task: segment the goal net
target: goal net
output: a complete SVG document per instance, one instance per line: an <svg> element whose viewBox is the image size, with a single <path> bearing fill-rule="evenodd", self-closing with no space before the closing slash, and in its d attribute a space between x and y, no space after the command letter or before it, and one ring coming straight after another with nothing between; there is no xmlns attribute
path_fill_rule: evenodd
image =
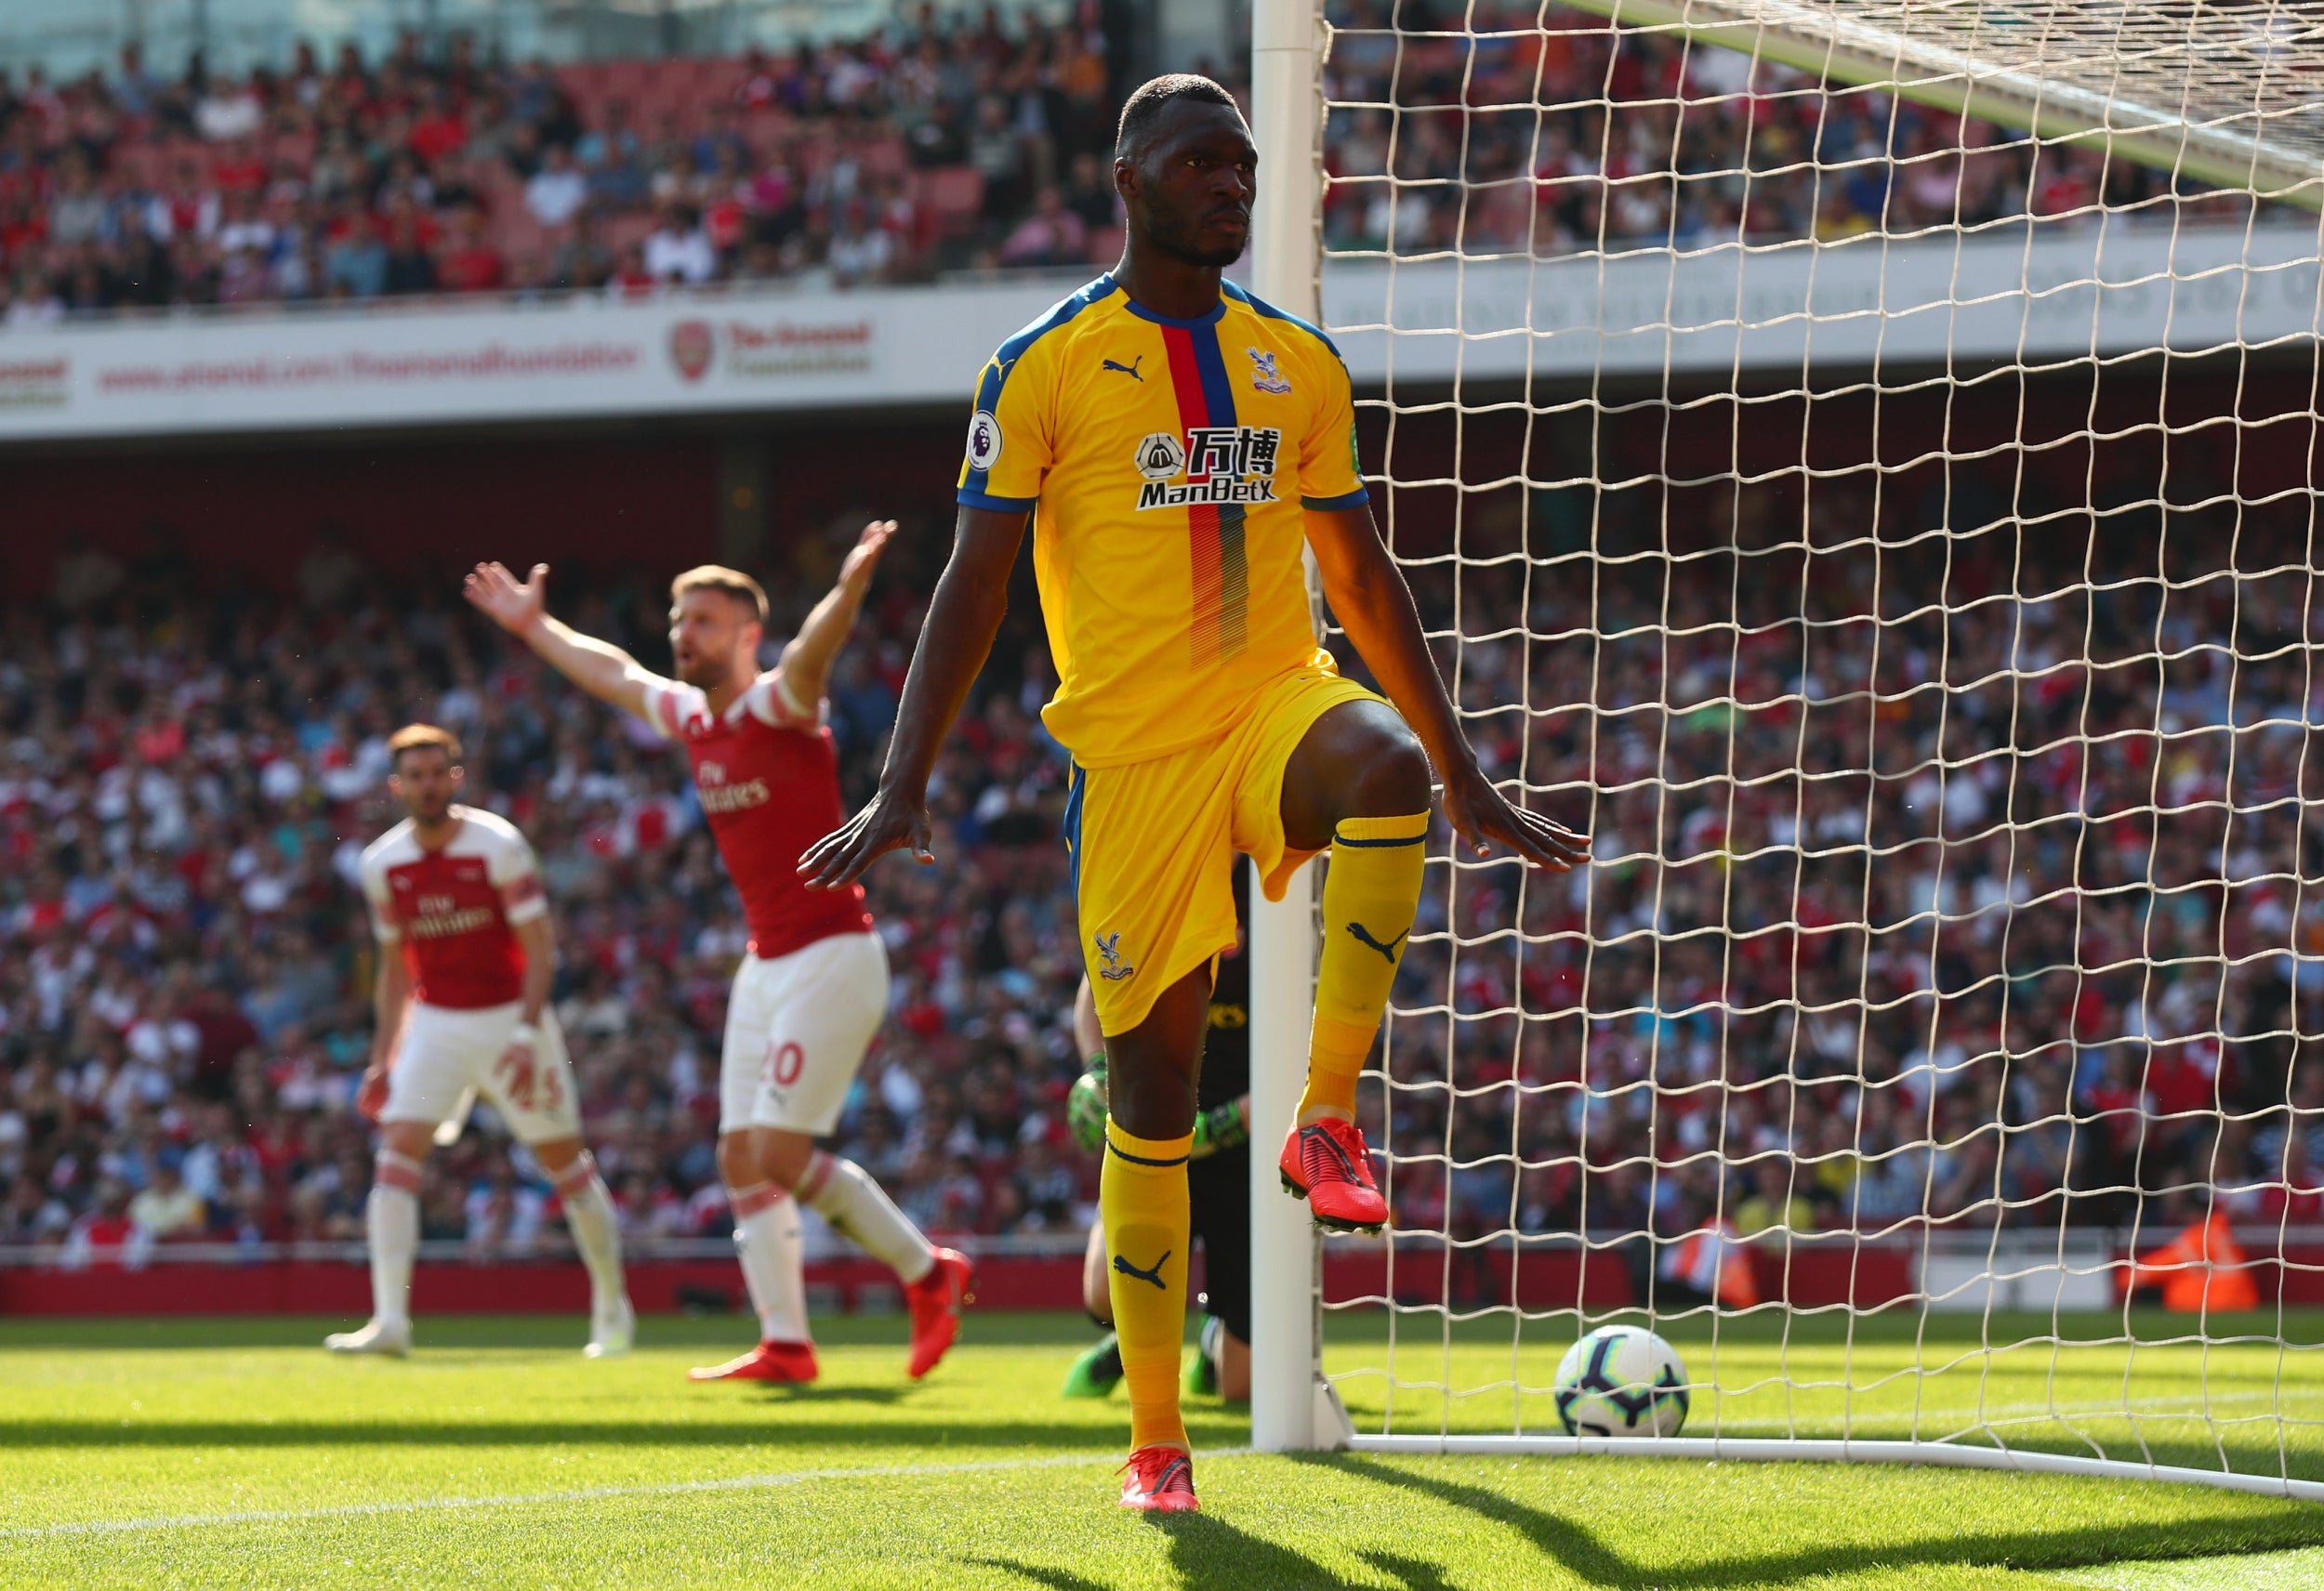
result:
<svg viewBox="0 0 2324 1591"><path fill-rule="evenodd" d="M1313 24L1319 236L1277 235L1320 261L1320 315L1356 375L1364 467L1477 750L1497 781L1594 837L1591 869L1556 877L1435 843L1422 907L1359 1107L1394 1216L1384 1238L1324 1241L1304 1335L1362 1449L1571 1451L1552 1383L1578 1335L1615 1321L1650 1325L1684 1361L1692 1413L1656 1451L1731 1457L1847 1457L2181 1477L2324 1499L2324 825L2312 825L2316 664L2320 6L1957 1L1609 0L1590 9L1478 0L1327 0ZM1283 114L1261 23L1260 128Z"/></svg>

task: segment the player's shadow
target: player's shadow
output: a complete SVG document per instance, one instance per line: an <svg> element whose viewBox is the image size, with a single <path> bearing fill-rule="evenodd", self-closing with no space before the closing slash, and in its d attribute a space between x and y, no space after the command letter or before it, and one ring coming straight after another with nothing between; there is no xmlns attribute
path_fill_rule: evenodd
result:
<svg viewBox="0 0 2324 1591"><path fill-rule="evenodd" d="M968 1558L962 1561L979 1566L997 1569L1057 1591L1108 1591L1106 1585L1066 1571L1048 1566L1028 1564L1003 1558Z"/></svg>
<svg viewBox="0 0 2324 1591"><path fill-rule="evenodd" d="M1357 1552L1357 1556L1381 1572L1392 1577L1403 1586L1405 1591L1460 1591L1454 1583L1446 1579L1439 1566L1418 1559L1375 1550Z"/></svg>
<svg viewBox="0 0 2324 1591"><path fill-rule="evenodd" d="M2188 1558L2186 1526L2167 1521L2111 1524L2054 1531L1987 1532L1882 1543L1847 1542L1676 1566L1637 1565L1604 1545L1587 1527L1485 1488L1399 1469L1361 1455L1304 1455L1301 1461L1426 1495L1506 1526L1529 1541L1543 1557L1591 1584L1614 1588L1655 1587L1666 1591L1780 1584L1859 1571L1873 1555L1886 1567L2006 1567L2018 1570L2064 1569L2130 1560ZM2324 1528L2312 1512L2238 1519L2233 1550L2241 1553L2324 1544Z"/></svg>
<svg viewBox="0 0 2324 1591"><path fill-rule="evenodd" d="M1307 1557L1239 1529L1215 1515L1195 1512L1173 1514L1146 1514L1142 1519L1169 1540L1169 1559L1182 1586L1198 1589L1236 1583L1262 1586L1274 1591L1301 1587L1340 1588L1347 1583Z"/></svg>
<svg viewBox="0 0 2324 1591"><path fill-rule="evenodd" d="M912 1394L913 1388L891 1386L862 1386L793 1385L765 1384L759 1400L761 1403L778 1406L804 1403L856 1403L887 1406L898 1404Z"/></svg>

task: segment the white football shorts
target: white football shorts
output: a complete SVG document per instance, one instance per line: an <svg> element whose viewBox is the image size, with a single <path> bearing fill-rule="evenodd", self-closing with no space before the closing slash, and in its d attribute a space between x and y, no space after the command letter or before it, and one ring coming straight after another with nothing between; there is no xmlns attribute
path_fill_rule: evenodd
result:
<svg viewBox="0 0 2324 1591"><path fill-rule="evenodd" d="M726 1022L720 1069L720 1133L759 1125L823 1137L835 1127L861 1063L887 1012L890 975L884 943L875 932L833 935L776 959L746 956L733 982Z"/></svg>
<svg viewBox="0 0 2324 1591"><path fill-rule="evenodd" d="M519 1003L475 1009L453 1009L416 1002L410 1006L390 1073L389 1094L380 1120L441 1123L450 1118L466 1089L473 1087L493 1105L515 1137L530 1145L579 1136L579 1124L574 1083L561 1031L552 1011L543 1010L531 1067L521 1072L503 1061L522 1008Z"/></svg>

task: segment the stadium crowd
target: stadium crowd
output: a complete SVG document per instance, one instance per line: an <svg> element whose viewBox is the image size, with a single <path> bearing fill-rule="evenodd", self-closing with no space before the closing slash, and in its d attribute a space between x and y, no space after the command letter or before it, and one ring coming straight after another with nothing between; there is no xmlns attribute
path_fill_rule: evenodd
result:
<svg viewBox="0 0 2324 1591"><path fill-rule="evenodd" d="M1325 72L1326 247L1350 253L1551 256L1594 248L1697 246L1742 239L1761 243L1989 223L2015 216L2063 217L2096 204L2135 206L2172 192L2167 176L2076 146L2036 144L2007 130L1867 90L1826 89L1815 74L1657 31L1612 30L1602 17L1527 0L1477 0L1459 8L1389 0L1327 0L1335 33ZM2196 198L2182 213L2240 216L2249 205L2218 195Z"/></svg>
<svg viewBox="0 0 2324 1591"><path fill-rule="evenodd" d="M128 48L114 72L52 85L36 66L0 84L0 325L43 324L71 313L129 308L500 291L647 291L670 283L810 279L835 283L923 279L940 270L1111 264L1120 241L1108 163L1123 69L1086 0L1069 24L940 18L930 5L901 33L730 59L519 65L480 58L466 34L431 54L412 35L381 61L305 46L271 71L161 76ZM1552 255L1588 248L1842 237L2148 202L2169 189L2146 168L2016 136L1865 91L1825 92L1808 73L1516 0L1476 0L1460 18L1381 0L1330 0L1336 32L1327 68L1326 241L1335 251Z"/></svg>
<svg viewBox="0 0 2324 1591"><path fill-rule="evenodd" d="M79 606L9 610L0 664L0 1243L360 1239L371 1154L350 1093L369 1046L371 946L350 873L362 846L402 816L385 794L384 736L411 718L445 723L467 742L470 799L507 812L535 843L554 904L563 967L555 1005L569 1033L588 1136L635 1239L723 1232L727 1218L714 1164L717 1053L727 986L747 935L693 796L682 760L480 629L451 581L382 597L328 552L316 554L297 598L198 598L174 563L73 559L65 575ZM1031 713L1050 686L1030 603L943 763L936 799L949 838L941 870L879 869L870 888L897 977L892 1020L844 1118L848 1148L931 1231L1074 1230L1092 1182L1063 1133L1063 1091L1079 1071L1069 1018L1079 966L1056 821L1063 766ZM495 1132L475 1132L430 1168L423 1202L426 1236L520 1252L544 1241L551 1194L525 1155ZM835 677L832 718L859 796L893 709L930 571L903 548ZM607 581L569 616L667 664L663 593L648 582Z"/></svg>
<svg viewBox="0 0 2324 1591"><path fill-rule="evenodd" d="M465 33L433 54L412 33L387 59L367 62L350 44L327 60L308 45L278 66L237 78L202 69L162 77L130 46L114 72L52 85L35 65L18 81L0 68L0 256L7 324L43 323L71 311L510 290L645 291L664 283L817 278L835 283L921 279L936 269L1078 264L1118 249L1116 202L1103 164L1118 99L1091 4L1070 22L938 20L931 5L905 33L731 59L520 65L482 59Z"/></svg>
<svg viewBox="0 0 2324 1591"><path fill-rule="evenodd" d="M2271 566L2265 525L2246 524L2231 579L2213 511L2172 513L2167 558L2156 558L2152 504L2088 548L2065 531L2012 532L1998 499L1962 467L1947 507L1878 510L1844 480L1826 483L1806 531L1818 547L1882 512L1895 541L1802 566L1768 487L1742 497L1736 546L1758 551L1750 582L1722 547L1604 562L1595 579L1466 583L1461 669L1480 753L1593 833L1598 865L1561 879L1439 854L1399 981L1388 1088L1370 1075L1360 1102L1403 1228L1474 1238L1503 1231L1889 1229L1922 1220L2096 1225L2224 1200L2248 1219L2324 1219L2324 1068L2293 1066L2290 1008L2319 993L2317 905L2298 892L2308 596L2297 550ZM467 739L472 797L517 820L540 851L563 951L557 1006L572 1038L586 1125L635 1241L724 1229L713 1151L716 1037L744 929L678 758L480 627L445 580L398 590L322 549L291 594L197 596L198 577L171 560L68 559L54 600L7 611L0 677L0 1243L358 1238L370 1158L350 1093L369 1044L369 943L350 872L361 846L390 823L382 742L405 719L442 721ZM875 868L871 901L898 973L892 1012L838 1136L930 1230L990 1234L1079 1229L1095 1174L1063 1129L1078 939L1059 826L1066 764L1035 716L1051 679L1032 602L1020 601L935 781L939 866ZM925 535L899 545L837 675L831 707L852 799L872 777L932 575ZM426 1233L494 1253L559 1241L550 1193L522 1151L482 1129L429 1169ZM664 596L649 579L605 576L568 616L655 659ZM1617 491L1598 494L1601 551L1653 550L1660 510ZM1570 505L1547 493L1531 508L1535 555L1580 560ZM787 592L795 620L830 558L811 537ZM1930 534L1937 513L1984 531Z"/></svg>
<svg viewBox="0 0 2324 1591"><path fill-rule="evenodd" d="M1398 1224L1472 1239L1501 1231L1893 1230L1934 1221L2045 1228L2190 1218L2216 1206L2240 1221L2324 1221L2324 1071L2293 1034L2316 1032L2324 912L2300 883L2317 775L2303 760L2316 705L2304 530L2250 518L2238 545L2231 499L2166 516L2134 493L2093 522L2027 487L2023 537L2006 522L2007 487L1961 469L1915 506L1880 506L1843 480L1820 483L1805 534L1825 548L1887 517L1884 546L1803 559L1775 487L1742 493L1736 546L1670 557L1661 526L1695 517L1634 492L1599 493L1594 574L1541 571L1528 609L1518 582L1463 582L1465 646L1462 691L1487 757L1592 833L1597 866L1550 881L1464 858L1452 888L1429 890L1400 980L1391 1097L1365 1096L1369 1141L1391 1153ZM1570 521L1564 559L1588 559Z"/></svg>

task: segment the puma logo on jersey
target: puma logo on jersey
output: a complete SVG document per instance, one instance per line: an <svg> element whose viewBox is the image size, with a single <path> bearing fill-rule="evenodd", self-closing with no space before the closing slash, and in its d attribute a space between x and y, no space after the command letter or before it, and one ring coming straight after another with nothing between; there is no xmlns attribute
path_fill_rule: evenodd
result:
<svg viewBox="0 0 2324 1591"><path fill-rule="evenodd" d="M1410 932L1408 928L1388 943L1380 942L1360 922L1352 921L1348 926L1349 934L1360 943L1380 954L1393 964L1396 961L1399 950Z"/></svg>
<svg viewBox="0 0 2324 1591"><path fill-rule="evenodd" d="M1116 1255L1112 1262L1115 1270L1127 1276L1151 1283L1158 1290L1168 1291L1159 1273L1174 1251L1165 1251L1150 1269L1142 1269L1132 1265L1123 1256Z"/></svg>
<svg viewBox="0 0 2324 1591"><path fill-rule="evenodd" d="M1109 358L1102 361L1102 371L1118 372L1129 375L1142 385L1142 375L1139 368L1142 362L1142 355L1139 355L1130 364L1126 365Z"/></svg>

